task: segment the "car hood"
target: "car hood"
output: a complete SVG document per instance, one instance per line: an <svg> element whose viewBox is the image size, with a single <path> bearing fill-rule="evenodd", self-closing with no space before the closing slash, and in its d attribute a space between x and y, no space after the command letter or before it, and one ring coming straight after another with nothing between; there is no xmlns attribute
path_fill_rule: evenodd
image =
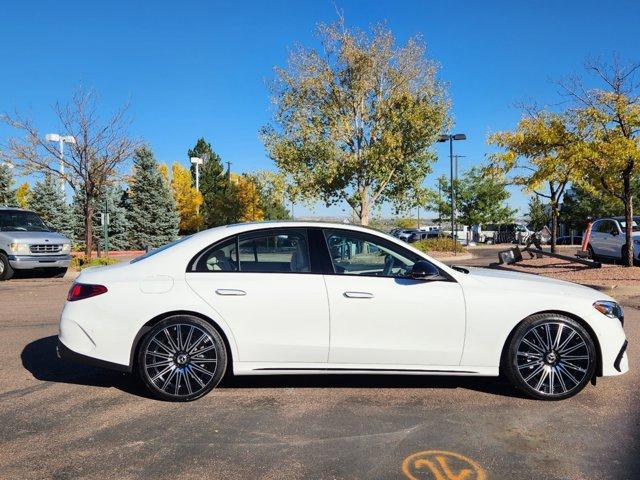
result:
<svg viewBox="0 0 640 480"><path fill-rule="evenodd" d="M531 293L543 293L548 294L577 296L597 300L613 300L611 297L593 288L570 282L540 275L531 274L513 271L488 268L464 267L469 273L465 275L475 280L502 290L519 291L523 291Z"/></svg>
<svg viewBox="0 0 640 480"><path fill-rule="evenodd" d="M21 231L12 231L10 232L0 232L3 234L12 238L15 242L32 243L47 243L46 240L53 243L69 242L69 239L58 233L51 231L43 232Z"/></svg>

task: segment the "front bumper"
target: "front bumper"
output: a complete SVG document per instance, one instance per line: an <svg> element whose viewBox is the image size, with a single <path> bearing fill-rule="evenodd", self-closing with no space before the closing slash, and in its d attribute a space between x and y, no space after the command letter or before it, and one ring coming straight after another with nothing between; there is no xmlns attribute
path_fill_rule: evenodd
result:
<svg viewBox="0 0 640 480"><path fill-rule="evenodd" d="M11 255L8 257L11 268L18 270L23 270L41 268L68 268L71 260L71 255Z"/></svg>

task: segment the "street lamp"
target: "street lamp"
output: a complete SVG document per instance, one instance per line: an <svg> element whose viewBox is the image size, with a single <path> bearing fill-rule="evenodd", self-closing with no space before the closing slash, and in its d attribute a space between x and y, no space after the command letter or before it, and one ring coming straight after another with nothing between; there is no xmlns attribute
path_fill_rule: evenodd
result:
<svg viewBox="0 0 640 480"><path fill-rule="evenodd" d="M71 135L64 136L57 134L47 134L45 137L46 141L53 142L58 142L59 146L60 171L61 179L61 189L64 193L65 184L64 175L64 143L72 144L76 144L76 139Z"/></svg>
<svg viewBox="0 0 640 480"><path fill-rule="evenodd" d="M451 206L451 224L452 236L455 240L457 236L455 221L455 207L456 209L454 186L453 182L454 178L454 169L453 140L466 140L466 134L447 134L438 136L437 142L441 143L449 141L450 147L450 184Z"/></svg>
<svg viewBox="0 0 640 480"><path fill-rule="evenodd" d="M192 163L195 167L195 172L196 190L199 191L199 166L203 164L204 163L202 158L198 157L190 157L191 164Z"/></svg>

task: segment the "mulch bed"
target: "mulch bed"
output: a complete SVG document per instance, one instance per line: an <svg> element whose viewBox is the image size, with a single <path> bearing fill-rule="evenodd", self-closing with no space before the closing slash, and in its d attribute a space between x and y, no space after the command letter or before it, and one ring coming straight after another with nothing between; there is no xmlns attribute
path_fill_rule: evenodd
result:
<svg viewBox="0 0 640 480"><path fill-rule="evenodd" d="M539 258L527 259L512 265L501 265L500 267L508 268L528 273L539 274L573 282L585 284L614 285L636 285L640 287L640 267L624 267L616 265L603 264L601 268L592 268L576 263L554 258L547 257Z"/></svg>

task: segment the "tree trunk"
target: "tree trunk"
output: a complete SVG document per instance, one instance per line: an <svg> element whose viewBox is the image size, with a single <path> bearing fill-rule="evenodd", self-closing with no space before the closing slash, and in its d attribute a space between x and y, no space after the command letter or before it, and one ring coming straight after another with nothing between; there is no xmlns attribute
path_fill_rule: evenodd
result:
<svg viewBox="0 0 640 480"><path fill-rule="evenodd" d="M90 200L87 199L85 205L85 245L85 257L87 261L91 259L93 244L93 227L92 223L93 211L93 206Z"/></svg>
<svg viewBox="0 0 640 480"><path fill-rule="evenodd" d="M626 225L625 232L625 244L623 248L626 252L626 254L622 255L622 261L626 260L625 266L632 267L634 264L634 248L632 235L633 227L633 194L631 188L630 175L625 175L623 180L624 184L624 196L625 218Z"/></svg>
<svg viewBox="0 0 640 480"><path fill-rule="evenodd" d="M558 219L559 215L557 202L552 198L551 205L551 240L550 247L552 253L556 253L556 245L558 225Z"/></svg>
<svg viewBox="0 0 640 480"><path fill-rule="evenodd" d="M360 209L359 216L360 225L364 226L368 226L369 225L370 217L370 211L368 203L364 202L361 205Z"/></svg>

